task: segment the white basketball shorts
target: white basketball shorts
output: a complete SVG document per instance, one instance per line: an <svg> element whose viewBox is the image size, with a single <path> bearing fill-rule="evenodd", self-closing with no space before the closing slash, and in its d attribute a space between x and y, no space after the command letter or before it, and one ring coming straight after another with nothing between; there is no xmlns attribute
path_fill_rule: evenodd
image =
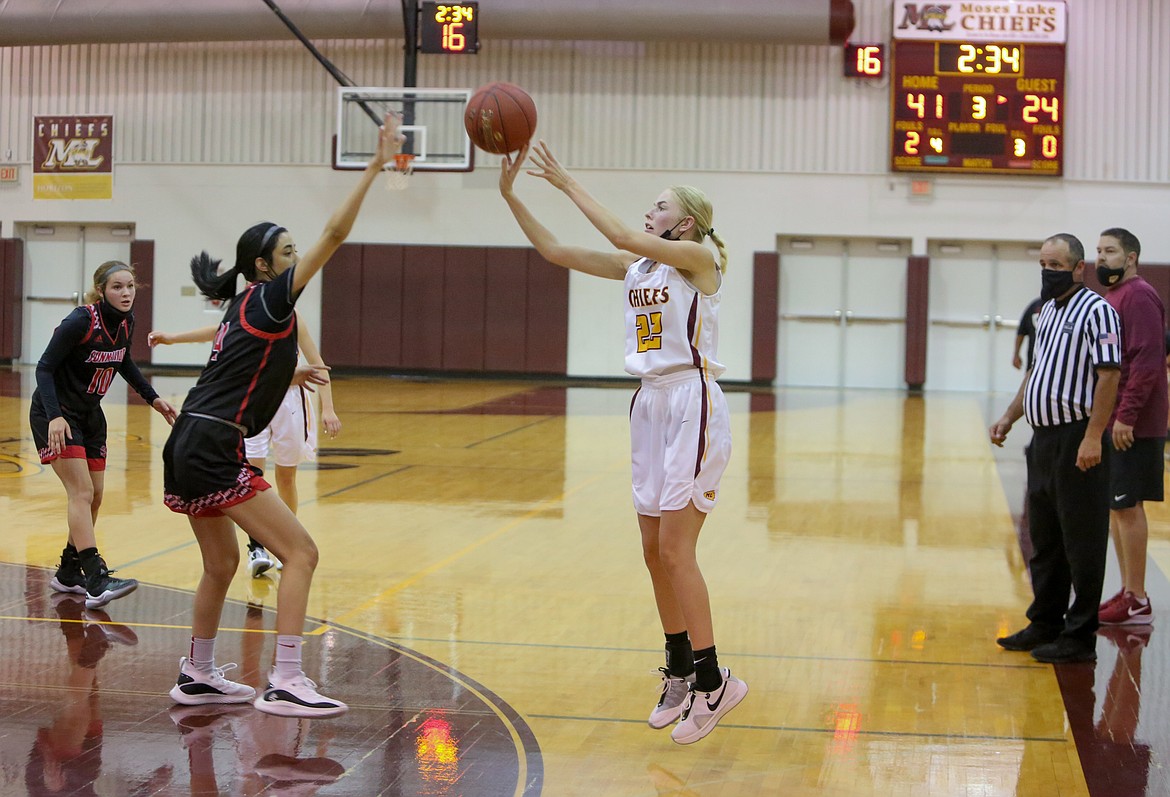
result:
<svg viewBox="0 0 1170 797"><path fill-rule="evenodd" d="M639 514L657 518L664 511L683 510L691 501L702 512L709 513L717 502L720 479L730 459L731 445L729 413L723 393L715 380L702 378L698 370L688 370L667 376L644 379L632 402L630 418L634 507Z"/></svg>
<svg viewBox="0 0 1170 797"><path fill-rule="evenodd" d="M245 439L246 456L249 460L273 458L276 465L291 467L316 459L318 437L314 413L308 392L297 386L291 386L287 392L269 426L256 435Z"/></svg>

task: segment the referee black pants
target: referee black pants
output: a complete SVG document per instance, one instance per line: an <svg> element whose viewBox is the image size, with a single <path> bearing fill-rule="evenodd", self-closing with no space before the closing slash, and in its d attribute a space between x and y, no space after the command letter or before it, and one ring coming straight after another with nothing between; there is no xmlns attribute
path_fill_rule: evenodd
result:
<svg viewBox="0 0 1170 797"><path fill-rule="evenodd" d="M1052 427L1035 427L1033 440L1027 451L1027 504L1033 552L1029 565L1035 599L1027 612L1028 620L1041 628L1056 631L1093 646L1104 577L1109 535L1109 446L1102 444L1102 462L1084 473L1076 467L1077 452L1089 422L1085 420ZM1070 589L1074 596L1070 605Z"/></svg>

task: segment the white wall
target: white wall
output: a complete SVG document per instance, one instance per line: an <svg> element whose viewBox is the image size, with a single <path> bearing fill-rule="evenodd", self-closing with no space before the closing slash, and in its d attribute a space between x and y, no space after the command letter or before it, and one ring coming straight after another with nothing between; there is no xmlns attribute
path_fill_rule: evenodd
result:
<svg viewBox="0 0 1170 797"><path fill-rule="evenodd" d="M715 199L717 228L728 243L730 262L722 313L721 353L731 381L750 379L751 265L754 251L774 251L778 234L845 235L910 238L921 255L928 239L1037 240L1060 230L1078 234L1091 252L1099 230L1119 224L1133 230L1143 242L1143 261L1170 263L1170 185L1077 183L1066 180L938 179L931 200L909 197L909 178L884 176L799 175L583 170L577 174L592 193L634 224L664 186L680 181L697 182ZM0 229L9 236L14 222L95 221L135 223L138 238L156 240L155 324L175 330L209 323L200 299L180 296L180 288L190 284L187 263L202 248L231 262L237 236L254 222L267 218L288 227L302 249L313 241L330 213L356 182L356 175L318 166L118 166L114 200L94 202L32 202L27 186L0 190ZM514 246L527 244L496 191L494 168L483 166L471 174L417 174L407 192L395 193L375 184L351 236L351 241ZM622 374L622 308L619 283L574 275L570 285L569 372L573 375L617 376ZM606 244L569 202L538 180L528 179L518 190L564 242L601 247ZM173 347L156 352L157 363L199 363L197 347ZM300 304L314 334L319 332L319 285L313 285Z"/></svg>

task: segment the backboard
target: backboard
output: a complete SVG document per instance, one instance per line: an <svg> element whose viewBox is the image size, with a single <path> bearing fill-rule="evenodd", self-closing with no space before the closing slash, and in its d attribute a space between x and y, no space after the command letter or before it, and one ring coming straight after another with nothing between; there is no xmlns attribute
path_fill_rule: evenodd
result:
<svg viewBox="0 0 1170 797"><path fill-rule="evenodd" d="M472 93L470 89L367 87L338 87L337 125L333 159L334 169L364 169L372 154L377 139L376 127L388 111L399 112L403 118L401 129L407 139L402 152L414 154L413 171L471 171L474 167L473 146L465 131L463 119L464 110Z"/></svg>

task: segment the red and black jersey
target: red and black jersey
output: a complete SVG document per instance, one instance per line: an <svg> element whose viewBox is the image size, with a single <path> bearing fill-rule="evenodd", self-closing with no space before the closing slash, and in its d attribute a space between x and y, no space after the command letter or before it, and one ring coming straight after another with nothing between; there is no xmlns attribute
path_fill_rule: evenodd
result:
<svg viewBox="0 0 1170 797"><path fill-rule="evenodd" d="M68 414L81 417L98 408L117 372L149 404L159 396L142 375L130 356L130 344L134 326L133 313L121 313L100 302L75 308L57 327L36 368L37 387L32 401L39 402L49 420Z"/></svg>
<svg viewBox="0 0 1170 797"><path fill-rule="evenodd" d="M297 345L295 300L291 286L295 267L288 269L271 281L253 283L230 301L216 335L209 359L196 384L190 391L182 407L183 412L209 415L243 427L246 431L245 436L253 436L267 427L279 407L290 384L297 363Z"/></svg>

